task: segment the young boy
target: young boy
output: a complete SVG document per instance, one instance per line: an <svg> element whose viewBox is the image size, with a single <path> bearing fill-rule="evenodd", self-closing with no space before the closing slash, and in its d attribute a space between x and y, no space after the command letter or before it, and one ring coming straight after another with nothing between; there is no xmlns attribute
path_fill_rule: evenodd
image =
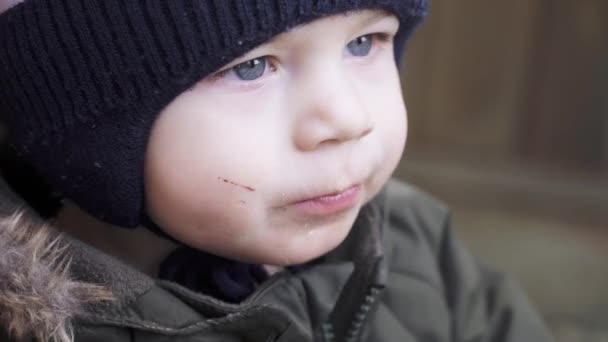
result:
<svg viewBox="0 0 608 342"><path fill-rule="evenodd" d="M406 116L396 67L406 40L427 10L426 0L25 0L0 15L0 112L18 159L32 166L62 199L60 210L52 217L53 227L39 226L31 208L5 217L0 232L0 338L14 340L141 341L548 341L552 339L515 285L475 262L453 237L446 208L411 187L388 179L400 160L406 137ZM24 203L11 189L3 185L3 212L13 212ZM18 191L20 179L7 173L7 181ZM25 201L36 202L20 190Z"/></svg>

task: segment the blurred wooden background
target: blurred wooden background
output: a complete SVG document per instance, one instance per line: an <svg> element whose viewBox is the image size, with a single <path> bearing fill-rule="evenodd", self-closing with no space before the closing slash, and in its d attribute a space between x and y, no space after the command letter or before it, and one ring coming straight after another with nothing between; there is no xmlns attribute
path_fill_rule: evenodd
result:
<svg viewBox="0 0 608 342"><path fill-rule="evenodd" d="M608 99L608 0L529 0L499 1L469 0L432 0L431 16L413 39L407 52L403 76L406 101L409 109L410 133L404 164L410 162L409 168L402 165L398 174L415 179L433 191L447 192L450 184L457 195L462 189L456 188L458 172L449 172L452 164L462 169L460 183L467 182L472 196L458 197L458 201L477 201L479 205L489 205L537 212L571 221L582 221L608 225Z"/></svg>
<svg viewBox="0 0 608 342"><path fill-rule="evenodd" d="M412 43L408 52L405 76L406 91L411 123L410 147L439 153L472 154L486 158L524 161L605 176L608 171L608 0L527 0L499 1L467 0L463 1L433 0L431 15Z"/></svg>
<svg viewBox="0 0 608 342"><path fill-rule="evenodd" d="M410 120L408 145L397 175L435 195L453 208L458 233L479 257L513 276L521 282L561 342L608 342L608 172L608 0L523 0L501 1L473 0L432 0L431 15L409 44L402 78Z"/></svg>

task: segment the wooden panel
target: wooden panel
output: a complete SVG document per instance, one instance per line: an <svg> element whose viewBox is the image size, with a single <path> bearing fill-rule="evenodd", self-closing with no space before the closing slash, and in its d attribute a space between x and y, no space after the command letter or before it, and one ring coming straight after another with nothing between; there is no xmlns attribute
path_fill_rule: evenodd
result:
<svg viewBox="0 0 608 342"><path fill-rule="evenodd" d="M485 158L526 160L545 166L569 166L581 170L608 173L608 21L604 19L608 11L608 0L518 0L497 2L481 0L434 0L431 16L412 41L408 50L404 74L406 99L410 115L410 149Z"/></svg>
<svg viewBox="0 0 608 342"><path fill-rule="evenodd" d="M469 0L465 1L435 0L429 21L412 43L406 71L406 96L409 102L413 145L435 146L442 149L449 148L465 151L472 149L489 154L513 152L517 114L521 107L523 90L520 86L526 75L531 32L537 11L530 1L501 1Z"/></svg>
<svg viewBox="0 0 608 342"><path fill-rule="evenodd" d="M607 42L603 48L604 51L603 56L600 60L600 66L599 71L597 74L597 81L595 85L595 97L597 104L597 110L600 115L604 125L600 124L597 126L603 127L602 133L600 135L600 144L602 147L599 155L601 172L604 174L606 179L608 179L608 44ZM606 28L608 30L608 24Z"/></svg>
<svg viewBox="0 0 608 342"><path fill-rule="evenodd" d="M557 1L544 0L544 22L537 37L534 67L528 81L531 86L527 107L523 113L520 134L520 151L528 157L566 166L574 166L579 165L587 169L595 169L604 164L607 113L606 98L608 91L605 87L608 83L607 65L608 49L608 23L605 19L608 12L608 2L603 0Z"/></svg>

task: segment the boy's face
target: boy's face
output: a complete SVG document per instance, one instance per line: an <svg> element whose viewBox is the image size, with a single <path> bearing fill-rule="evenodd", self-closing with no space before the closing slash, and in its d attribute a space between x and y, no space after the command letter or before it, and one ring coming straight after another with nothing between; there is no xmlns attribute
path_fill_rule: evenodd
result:
<svg viewBox="0 0 608 342"><path fill-rule="evenodd" d="M162 112L153 129L147 153L145 173L147 209L151 217L173 237L193 247L230 258L253 263L288 265L306 262L331 250L344 240L354 222L361 207L380 191L400 160L406 137L406 114L393 52L392 39L399 26L397 18L380 11L364 11L318 20L285 33L229 64L222 71L199 82L194 88L178 97Z"/></svg>

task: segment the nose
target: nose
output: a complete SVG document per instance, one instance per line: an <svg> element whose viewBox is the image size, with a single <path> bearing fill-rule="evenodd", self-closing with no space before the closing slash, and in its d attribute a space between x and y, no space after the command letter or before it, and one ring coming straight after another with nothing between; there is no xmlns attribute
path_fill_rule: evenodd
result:
<svg viewBox="0 0 608 342"><path fill-rule="evenodd" d="M311 82L311 86L298 90L297 107L294 134L294 142L297 148L302 151L311 151L327 145L334 145L362 139L373 131L374 127L372 117L363 100L364 93L360 95L353 83L343 77L330 77L326 74L315 82Z"/></svg>

